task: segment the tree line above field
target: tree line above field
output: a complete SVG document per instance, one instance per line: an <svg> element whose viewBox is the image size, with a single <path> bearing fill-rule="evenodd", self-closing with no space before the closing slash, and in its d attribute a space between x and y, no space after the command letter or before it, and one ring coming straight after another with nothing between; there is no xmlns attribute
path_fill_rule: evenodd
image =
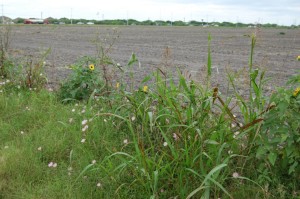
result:
<svg viewBox="0 0 300 199"><path fill-rule="evenodd" d="M179 20L178 21L174 21L166 20L168 21L158 20L153 21L151 20L140 21L133 19L124 19L102 20L95 20L79 19L59 18L60 19L50 17L46 18L50 24L87 24L110 25L139 25L162 26L201 26L208 27L206 26L223 27L254 27L259 23L245 23L237 22L239 23L225 22L212 22L198 21L194 20L187 22ZM259 24L260 26L265 27L300 27L300 25L296 26L297 25L287 26L283 26L272 23L267 23L265 24ZM24 23L24 18L17 18L13 20L11 20L12 22L20 24L20 23Z"/></svg>

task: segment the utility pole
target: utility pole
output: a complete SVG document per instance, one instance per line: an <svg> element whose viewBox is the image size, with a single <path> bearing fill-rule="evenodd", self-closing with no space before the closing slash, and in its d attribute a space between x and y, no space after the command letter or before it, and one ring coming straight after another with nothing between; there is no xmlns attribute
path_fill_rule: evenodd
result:
<svg viewBox="0 0 300 199"><path fill-rule="evenodd" d="M4 24L4 10L3 12L4 8L3 9L4 5L2 3L2 24Z"/></svg>

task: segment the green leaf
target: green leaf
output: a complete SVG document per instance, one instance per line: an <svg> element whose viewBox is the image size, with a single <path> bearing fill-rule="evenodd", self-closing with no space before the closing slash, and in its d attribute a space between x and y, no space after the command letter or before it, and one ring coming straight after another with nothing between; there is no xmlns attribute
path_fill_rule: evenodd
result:
<svg viewBox="0 0 300 199"><path fill-rule="evenodd" d="M273 166L274 166L277 158L277 154L272 152L268 155L268 159Z"/></svg>

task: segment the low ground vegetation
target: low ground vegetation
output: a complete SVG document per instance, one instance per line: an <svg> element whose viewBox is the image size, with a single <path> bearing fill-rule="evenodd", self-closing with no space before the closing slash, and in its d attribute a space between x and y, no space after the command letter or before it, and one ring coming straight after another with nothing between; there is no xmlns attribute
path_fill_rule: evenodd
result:
<svg viewBox="0 0 300 199"><path fill-rule="evenodd" d="M112 68L116 68L121 73L128 69L131 79L134 79L131 69L133 65L138 63L138 58L133 54L127 65L121 68L102 53L97 57L84 57L71 66L73 73L61 86L57 92L44 89L47 82L43 72L43 59L47 53L43 53L38 61L32 61L27 67L12 65L4 66L6 72L0 79L0 163L0 198L298 198L300 194L300 153L300 73L292 76L285 87L279 88L270 97L264 93L265 72L254 68L252 62L256 36L250 36L251 46L248 73L248 96L241 95L235 84L235 74L228 73L229 86L234 90L230 96L223 96L216 87L211 86L211 56L209 47L207 61L207 73L203 84L188 80L179 71L176 79L165 71L160 69L144 78L140 85L128 84L121 77L117 82L111 78Z"/></svg>

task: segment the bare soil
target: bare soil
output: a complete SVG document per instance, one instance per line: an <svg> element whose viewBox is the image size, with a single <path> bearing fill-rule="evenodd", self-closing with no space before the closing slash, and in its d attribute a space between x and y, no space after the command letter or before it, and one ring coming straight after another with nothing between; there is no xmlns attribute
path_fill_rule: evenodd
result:
<svg viewBox="0 0 300 199"><path fill-rule="evenodd" d="M12 36L11 47L15 56L32 55L36 55L50 48L52 53L46 58L48 76L50 85L56 85L68 75L69 71L65 67L75 62L79 58L85 55L96 56L97 52L95 41L98 38L102 39L106 38L106 41L102 40L104 43L110 41L112 33L116 31L119 36L112 48L110 55L116 62L122 65L126 65L132 53L136 54L141 65L134 66L135 80L139 81L146 75L158 67L165 67L166 71L175 74L178 69L183 72L186 76L199 82L204 76L207 61L208 43L208 35L211 34L212 39L211 44L213 75L214 84L225 87L227 80L226 71L236 72L248 69L248 65L251 45L251 39L247 36L256 33L258 37L254 53L254 68L265 69L268 76L272 78L267 83L267 89L272 90L277 86L281 86L285 84L289 76L295 74L300 68L300 62L295 60L300 53L300 29L229 28L179 27L129 26L121 26L117 27L109 26L86 26L32 25L12 26ZM246 78L241 71L238 79L241 86L247 82ZM166 56L166 48L168 48L168 52Z"/></svg>

